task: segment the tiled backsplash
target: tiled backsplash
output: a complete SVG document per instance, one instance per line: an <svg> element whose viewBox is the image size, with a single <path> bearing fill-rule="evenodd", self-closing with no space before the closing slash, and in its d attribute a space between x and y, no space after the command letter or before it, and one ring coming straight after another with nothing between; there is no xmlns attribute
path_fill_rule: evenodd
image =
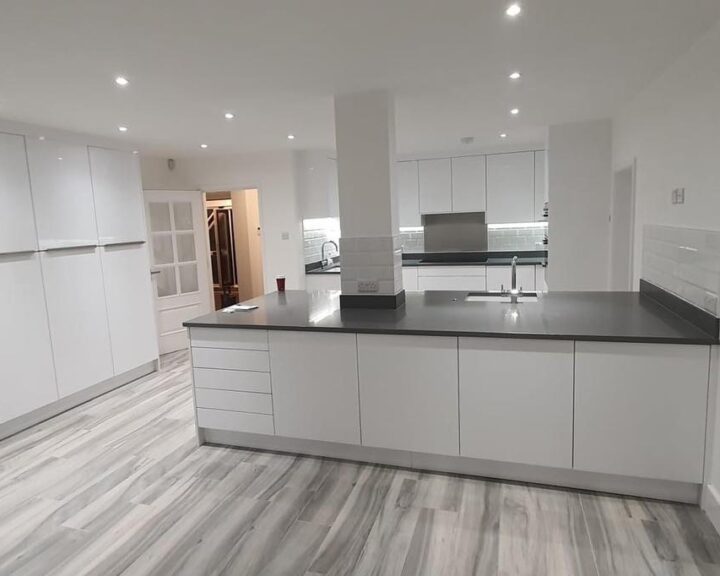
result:
<svg viewBox="0 0 720 576"><path fill-rule="evenodd" d="M400 228L399 238L400 244L404 253L422 253L425 251L424 240L424 234L422 226L415 228Z"/></svg>
<svg viewBox="0 0 720 576"><path fill-rule="evenodd" d="M713 231L654 225L645 225L644 230L643 243L642 278L718 316L718 296L720 292L720 231Z"/></svg>
<svg viewBox="0 0 720 576"><path fill-rule="evenodd" d="M488 225L488 250L493 251L524 251L545 250L546 246L543 241L548 232L548 227L547 223L526 223L528 224L506 225Z"/></svg>
<svg viewBox="0 0 720 576"><path fill-rule="evenodd" d="M338 218L320 218L318 219L308 219L303 221L304 251L304 261L305 265L319 262L322 258L321 252L323 244L327 241L334 241L339 247L340 230ZM333 246L327 246L327 256L335 255Z"/></svg>

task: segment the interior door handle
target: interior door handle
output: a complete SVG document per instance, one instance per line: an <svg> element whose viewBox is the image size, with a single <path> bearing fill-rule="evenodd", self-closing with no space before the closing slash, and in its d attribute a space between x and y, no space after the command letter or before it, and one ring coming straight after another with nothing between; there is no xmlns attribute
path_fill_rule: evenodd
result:
<svg viewBox="0 0 720 576"><path fill-rule="evenodd" d="M160 274L161 272L161 270L151 270L150 273L152 275Z"/></svg>

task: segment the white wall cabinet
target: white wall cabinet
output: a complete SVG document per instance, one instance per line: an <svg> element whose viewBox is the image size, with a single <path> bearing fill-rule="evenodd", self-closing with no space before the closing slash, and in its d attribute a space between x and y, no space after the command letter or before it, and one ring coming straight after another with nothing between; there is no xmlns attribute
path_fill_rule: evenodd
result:
<svg viewBox="0 0 720 576"><path fill-rule="evenodd" d="M511 286L511 266L487 266L487 291L499 291L502 289L509 290ZM524 292L534 291L536 287L535 278L535 266L520 265L516 267L516 277L518 289L522 288Z"/></svg>
<svg viewBox="0 0 720 576"><path fill-rule="evenodd" d="M357 334L360 391L362 444L368 446L450 455L459 455L457 380L458 376L457 339L448 337Z"/></svg>
<svg viewBox="0 0 720 576"><path fill-rule="evenodd" d="M22 254L0 255L0 284L3 288L3 297L0 301L0 315L2 322L0 333L0 419L0 424L58 400L47 315L38 253Z"/></svg>
<svg viewBox="0 0 720 576"><path fill-rule="evenodd" d="M0 207L0 254L7 253L32 251L37 250L37 240L24 137L19 135L0 133Z"/></svg>
<svg viewBox="0 0 720 576"><path fill-rule="evenodd" d="M587 471L697 483L703 483L703 469L710 348L706 346L588 342L577 342L575 361L575 425L574 468Z"/></svg>
<svg viewBox="0 0 720 576"><path fill-rule="evenodd" d="M487 156L487 202L486 223L506 223L531 222L535 220L535 160L533 152L519 152L521 153L497 154Z"/></svg>
<svg viewBox="0 0 720 576"><path fill-rule="evenodd" d="M117 246L107 246L101 249L101 254L106 301L114 371L117 375L154 360L158 358L157 330L155 324L155 312L152 303L152 291L147 244L140 243Z"/></svg>
<svg viewBox="0 0 720 576"><path fill-rule="evenodd" d="M397 184L399 219L399 226L404 227L416 227L421 226L421 219L419 201L419 170L417 161L403 161L396 164L397 174L396 172Z"/></svg>
<svg viewBox="0 0 720 576"><path fill-rule="evenodd" d="M484 212L486 208L486 156L453 157L451 161L452 169L452 212Z"/></svg>
<svg viewBox="0 0 720 576"><path fill-rule="evenodd" d="M89 152L99 244L108 244L145 241L146 237L146 229L143 194L138 157L129 152L95 147L90 147Z"/></svg>
<svg viewBox="0 0 720 576"><path fill-rule="evenodd" d="M272 388L276 434L285 436L325 441L360 444L360 412L359 408L356 334L321 333L284 331L269 331L270 361L272 368Z"/></svg>
<svg viewBox="0 0 720 576"><path fill-rule="evenodd" d="M113 366L106 304L99 248L91 247L44 252L41 256L42 267L46 290L48 313L59 394L61 398L113 377Z"/></svg>
<svg viewBox="0 0 720 576"><path fill-rule="evenodd" d="M431 160L422 160L418 161L419 171L419 206L421 214L436 213L448 213L452 211L452 190L451 159L433 159Z"/></svg>
<svg viewBox="0 0 720 576"><path fill-rule="evenodd" d="M39 247L41 250L66 247L96 245L98 240L93 196L87 147L48 139L44 140L30 139L27 143L31 185L35 211Z"/></svg>
<svg viewBox="0 0 720 576"><path fill-rule="evenodd" d="M563 468L572 468L573 426L573 341L523 340L480 338L459 338L460 428L461 455L475 458Z"/></svg>
<svg viewBox="0 0 720 576"><path fill-rule="evenodd" d="M534 151L534 204L535 220L540 221L547 221L543 214L544 204L548 200L547 187L546 151Z"/></svg>

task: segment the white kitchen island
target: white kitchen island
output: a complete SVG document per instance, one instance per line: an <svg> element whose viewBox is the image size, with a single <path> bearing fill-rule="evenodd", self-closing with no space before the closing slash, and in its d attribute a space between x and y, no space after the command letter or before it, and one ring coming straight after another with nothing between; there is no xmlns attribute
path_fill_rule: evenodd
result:
<svg viewBox="0 0 720 576"><path fill-rule="evenodd" d="M464 302L464 292L409 293L404 308L396 310L339 310L337 292L304 293L270 294L252 301L260 307L251 313L215 313L187 323L190 329L197 422L200 441L299 453L695 502L703 481L708 395L714 383L708 377L717 337L684 320L647 296L632 293L600 295L558 294L542 296L538 303L504 304L489 302Z"/></svg>

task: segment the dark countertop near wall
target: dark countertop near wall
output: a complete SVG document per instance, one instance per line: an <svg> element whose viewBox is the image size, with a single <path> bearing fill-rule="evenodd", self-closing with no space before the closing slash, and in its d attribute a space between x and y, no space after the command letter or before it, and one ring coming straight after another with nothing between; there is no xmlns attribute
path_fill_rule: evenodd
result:
<svg viewBox="0 0 720 576"><path fill-rule="evenodd" d="M403 254L403 266L412 267L429 266L510 266L513 256L518 255L518 266L547 265L547 251L531 251L517 252L495 251L493 252L454 252L432 253L417 253ZM321 262L306 265L306 274L339 274L341 270L339 262L334 267L322 268Z"/></svg>
<svg viewBox="0 0 720 576"><path fill-rule="evenodd" d="M497 302L465 302L466 292L406 292L406 304L397 310L363 309L340 309L338 291L288 291L284 293L272 293L247 302L259 306L255 311L231 313L215 312L184 323L186 327L238 328L390 334L496 337L688 344L717 344L717 337L674 313L651 297L636 292L557 292L540 295L538 302L526 302L515 305Z"/></svg>

